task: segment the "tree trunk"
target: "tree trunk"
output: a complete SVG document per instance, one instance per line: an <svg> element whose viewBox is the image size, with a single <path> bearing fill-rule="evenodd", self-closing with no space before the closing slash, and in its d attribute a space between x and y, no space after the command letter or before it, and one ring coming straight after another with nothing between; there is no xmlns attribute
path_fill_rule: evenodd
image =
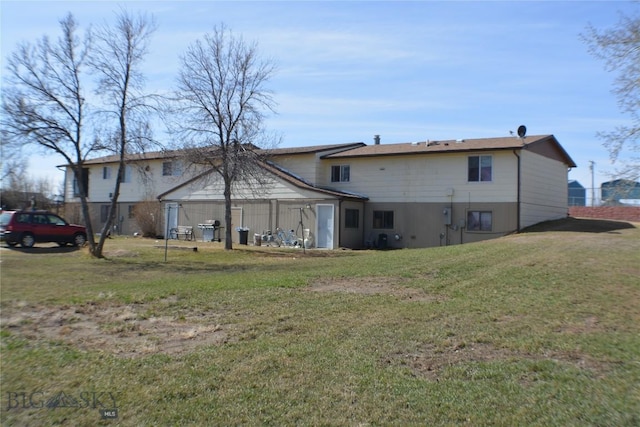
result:
<svg viewBox="0 0 640 427"><path fill-rule="evenodd" d="M80 161L73 168L74 175L78 186L80 197L81 210L87 233L87 240L89 247L89 252L94 256L96 248L89 206L87 200L88 192L83 179L83 168L84 164Z"/></svg>
<svg viewBox="0 0 640 427"><path fill-rule="evenodd" d="M112 196L107 219L101 230L101 235L95 251L94 256L101 258L103 257L103 251L105 240L110 234L110 230L114 222L117 210L117 206L119 195L120 187L124 177L125 169L124 157L121 155L115 187Z"/></svg>
<svg viewBox="0 0 640 427"><path fill-rule="evenodd" d="M233 250L232 243L232 217L231 208L232 204L231 195L231 180L225 177L224 180L224 187L225 209L225 250Z"/></svg>

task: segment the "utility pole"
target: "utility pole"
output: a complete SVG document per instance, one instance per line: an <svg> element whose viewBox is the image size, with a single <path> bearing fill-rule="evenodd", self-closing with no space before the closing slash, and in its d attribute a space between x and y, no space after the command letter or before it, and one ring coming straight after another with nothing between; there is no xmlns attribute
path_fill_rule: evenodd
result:
<svg viewBox="0 0 640 427"><path fill-rule="evenodd" d="M595 163L594 161L590 161L591 181L591 206L594 207L595 205L595 190L594 171L594 167Z"/></svg>

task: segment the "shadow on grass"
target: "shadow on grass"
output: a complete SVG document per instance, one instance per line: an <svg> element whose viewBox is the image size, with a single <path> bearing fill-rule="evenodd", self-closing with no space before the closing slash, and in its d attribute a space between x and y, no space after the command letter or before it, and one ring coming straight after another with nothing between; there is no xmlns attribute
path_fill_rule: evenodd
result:
<svg viewBox="0 0 640 427"><path fill-rule="evenodd" d="M534 232L557 231L576 232L599 233L612 233L619 230L636 228L630 222L599 219L576 218L568 217L568 218L540 223L524 229L520 233Z"/></svg>
<svg viewBox="0 0 640 427"><path fill-rule="evenodd" d="M1 248L6 249L16 252L35 255L36 254L40 255L43 254L59 254L75 252L81 249L80 247L72 246L47 246L49 247L34 246L30 248L25 248L18 246L10 246L6 245Z"/></svg>

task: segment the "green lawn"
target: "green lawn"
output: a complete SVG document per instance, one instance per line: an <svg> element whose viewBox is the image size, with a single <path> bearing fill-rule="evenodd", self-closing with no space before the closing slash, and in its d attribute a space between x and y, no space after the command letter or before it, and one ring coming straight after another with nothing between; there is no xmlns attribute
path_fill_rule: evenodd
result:
<svg viewBox="0 0 640 427"><path fill-rule="evenodd" d="M246 247L224 252L220 243L171 242L164 262L164 241L116 237L106 243L107 259L95 260L84 250L59 249L45 245L28 250L1 249L1 425L87 425L165 426L188 425L299 425L640 426L640 229L625 223L570 220L484 243L416 250L368 251L331 251ZM102 419L100 409L117 409L117 419Z"/></svg>

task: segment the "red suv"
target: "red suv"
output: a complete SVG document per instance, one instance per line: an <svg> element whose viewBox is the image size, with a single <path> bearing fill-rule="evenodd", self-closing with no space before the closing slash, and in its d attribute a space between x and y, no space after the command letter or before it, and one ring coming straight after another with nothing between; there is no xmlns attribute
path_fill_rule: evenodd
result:
<svg viewBox="0 0 640 427"><path fill-rule="evenodd" d="M70 224L58 215L45 211L5 211L0 214L0 241L4 241L10 246L16 246L19 242L23 248L30 248L37 242L55 242L62 246L69 244L76 246L83 246L86 242L86 228L83 226Z"/></svg>

